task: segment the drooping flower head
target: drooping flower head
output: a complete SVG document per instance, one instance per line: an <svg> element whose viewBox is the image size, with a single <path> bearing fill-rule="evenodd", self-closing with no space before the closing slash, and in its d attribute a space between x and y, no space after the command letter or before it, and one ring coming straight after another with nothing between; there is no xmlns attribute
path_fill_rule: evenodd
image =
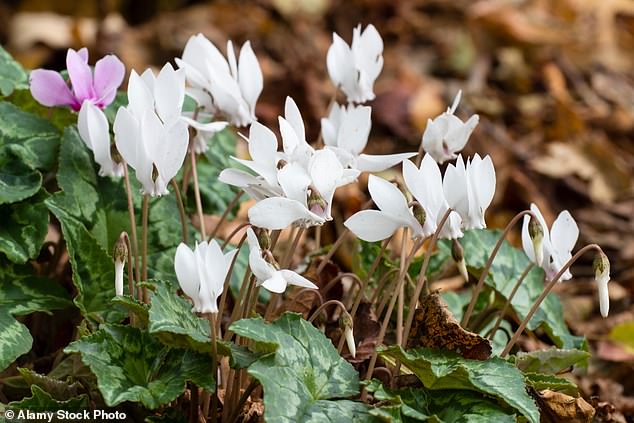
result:
<svg viewBox="0 0 634 423"><path fill-rule="evenodd" d="M175 270L178 281L185 294L192 299L194 305L193 311L203 313L218 313L217 301L223 291L224 283L234 256L238 250L234 249L224 255L217 241L213 240L209 243L205 242L198 243L193 251L185 244L181 243L176 250L175 259Z"/></svg>
<svg viewBox="0 0 634 423"><path fill-rule="evenodd" d="M85 101L82 105L78 115L78 130L81 138L89 149L93 152L95 162L100 165L99 176L106 176L121 177L124 173L123 164L113 160L111 152L112 147L110 139L109 123L103 111L89 101Z"/></svg>
<svg viewBox="0 0 634 423"><path fill-rule="evenodd" d="M256 103L263 87L263 78L259 63L248 40L241 46L238 61L231 40L227 44L227 58L202 34L191 36L186 45L181 59L176 58L176 62L180 68L185 70L190 87L187 92L203 109L212 114L222 114L233 124L237 126L246 126L256 119L255 112Z"/></svg>
<svg viewBox="0 0 634 423"><path fill-rule="evenodd" d="M486 228L485 213L494 196L496 183L495 170L491 158L487 155L483 160L477 153L473 158L468 160L466 166L460 154L455 165L451 164L446 169L443 181L443 188L448 205L461 216L463 229L481 229Z"/></svg>
<svg viewBox="0 0 634 423"><path fill-rule="evenodd" d="M594 260L593 265L595 273L595 280L597 284L599 296L600 312L603 318L607 317L609 310L609 295L608 284L610 280L610 263L608 257L601 251Z"/></svg>
<svg viewBox="0 0 634 423"><path fill-rule="evenodd" d="M128 87L129 106L118 109L114 124L115 141L119 153L136 172L137 179L141 182L144 192L153 196L168 194L167 185L181 167L187 151L189 136L186 122L182 119L181 114L185 90L185 75L183 70L175 71L168 62L156 77L149 68L140 76L132 71Z"/></svg>
<svg viewBox="0 0 634 423"><path fill-rule="evenodd" d="M456 158L458 153L464 148L472 132L477 125L479 120L479 115L473 115L465 123L454 115L461 98L461 91L459 91L455 98L451 107L445 112L434 119L429 119L424 133L422 139L423 148L429 154L439 163Z"/></svg>
<svg viewBox="0 0 634 423"><path fill-rule="evenodd" d="M42 69L33 70L30 75L30 89L33 96L39 103L47 107L60 106L68 106L75 111L79 111L85 101L89 101L100 109L107 107L114 100L118 88L121 84L125 75L125 65L114 55L108 55L97 61L93 72L88 64L88 51L85 47L77 51L68 49L66 61L71 88L59 72Z"/></svg>
<svg viewBox="0 0 634 423"><path fill-rule="evenodd" d="M356 169L362 172L380 172L391 167L416 154L415 152L409 153L401 153L386 155L370 155L362 153L367 144L371 126L371 108L367 106L357 106L353 105L341 106L335 103L331 109L328 118L321 118L322 134L325 145L336 153L342 165L346 168Z"/></svg>
<svg viewBox="0 0 634 423"><path fill-rule="evenodd" d="M257 285L263 287L269 291L276 293L283 293L286 289L288 285L293 285L306 288L318 289L318 287L307 279L293 271L286 269L279 270L273 265L267 262L262 256L262 250L254 231L250 227L247 230L247 239L249 247L249 265L253 273L257 279Z"/></svg>
<svg viewBox="0 0 634 423"><path fill-rule="evenodd" d="M360 24L353 31L353 38L350 46L337 33L333 33L333 42L327 53L327 66L330 77L335 85L345 93L349 102L363 103L374 99L373 84L383 68L383 41L375 27L370 23L362 33Z"/></svg>
<svg viewBox="0 0 634 423"><path fill-rule="evenodd" d="M535 252L534 245L529 233L529 225L530 217L525 215L522 230L522 242L524 250L529 259L542 268L545 272L548 279L552 279L572 256L571 252L578 239L579 233L578 227L574 219L568 211L561 212L553 224L549 232L545 221L539 209L535 204L531 204L530 209L536 216L543 230L543 238L541 242L542 252ZM568 269L561 277L561 280L568 280L572 278L572 275ZM536 261L540 257L542 258L541 262Z"/></svg>

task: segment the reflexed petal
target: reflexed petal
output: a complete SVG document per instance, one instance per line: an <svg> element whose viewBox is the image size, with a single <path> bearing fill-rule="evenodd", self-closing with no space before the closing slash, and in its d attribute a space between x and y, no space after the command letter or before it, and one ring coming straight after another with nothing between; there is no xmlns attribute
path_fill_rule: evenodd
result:
<svg viewBox="0 0 634 423"><path fill-rule="evenodd" d="M280 294L284 292L287 286L287 282L284 278L281 272L277 271L269 278L262 282L261 286L271 292Z"/></svg>
<svg viewBox="0 0 634 423"><path fill-rule="evenodd" d="M93 152L95 161L101 166L99 173L102 176L117 176L117 164L112 161L110 150L111 147L108 121L104 113L96 106L89 101L85 101L79 113L78 127L81 137Z"/></svg>
<svg viewBox="0 0 634 423"><path fill-rule="evenodd" d="M125 65L114 55L108 55L96 62L94 76L94 88L98 103L101 108L108 106L114 99L117 93L117 89L122 83L125 76Z"/></svg>
<svg viewBox="0 0 634 423"><path fill-rule="evenodd" d="M279 271L288 283L288 284L306 288L319 289L314 283L302 276L297 273L286 269L284 269Z"/></svg>
<svg viewBox="0 0 634 423"><path fill-rule="evenodd" d="M204 123L199 122L184 116L181 116L181 119L187 123L190 126L201 132L207 132L213 134L221 131L227 127L228 122L223 121L219 121Z"/></svg>
<svg viewBox="0 0 634 423"><path fill-rule="evenodd" d="M249 153L254 161L275 165L277 156L278 142L276 136L270 129L256 121L251 124L249 131Z"/></svg>
<svg viewBox="0 0 634 423"><path fill-rule="evenodd" d="M448 113L453 114L454 114L460 102L462 94L462 90L459 90L455 97L451 107L448 109Z"/></svg>
<svg viewBox="0 0 634 423"><path fill-rule="evenodd" d="M479 159L477 165L472 167L473 174L470 177L475 194L478 209L480 214L482 215L482 221L484 221L484 214L493 199L495 192L496 180L495 171L490 155L481 160L477 154L473 160Z"/></svg>
<svg viewBox="0 0 634 423"><path fill-rule="evenodd" d="M398 218L405 218L406 215L410 214L406 198L400 190L393 184L383 179L373 175L370 175L368 181L368 189L373 200L380 210Z"/></svg>
<svg viewBox="0 0 634 423"><path fill-rule="evenodd" d="M411 153L401 153L386 155L376 155L360 154L357 158L356 168L362 172L381 172L392 167L417 154L415 151Z"/></svg>
<svg viewBox="0 0 634 423"><path fill-rule="evenodd" d="M48 107L61 106L69 106L74 105L79 110L79 104L75 98L67 84L59 73L49 70L37 69L30 72L30 90L33 97L41 104Z"/></svg>
<svg viewBox="0 0 634 423"><path fill-rule="evenodd" d="M333 32L333 42L328 51L327 56L327 67L330 77L336 86L342 85L350 80L350 74L354 72L352 56L350 48L344 40L337 34Z"/></svg>
<svg viewBox="0 0 634 423"><path fill-rule="evenodd" d="M174 261L175 265L175 271L179 284L183 290L184 293L193 300L195 305L199 305L199 291L200 283L198 277L197 265L194 253L186 244L182 243L177 247Z"/></svg>
<svg viewBox="0 0 634 423"><path fill-rule="evenodd" d="M168 183L179 171L184 161L186 155L189 142L189 136L186 123L182 121L176 121L174 124L167 128L166 137L163 142L156 151L156 155L154 161L160 173Z"/></svg>
<svg viewBox="0 0 634 423"><path fill-rule="evenodd" d="M238 74L238 80L241 92L244 99L249 106L250 113L254 116L256 102L262 91L263 87L263 78L261 69L257 59L252 49L249 40L243 44L240 52Z"/></svg>
<svg viewBox="0 0 634 423"><path fill-rule="evenodd" d="M258 239L255 233L251 227L248 227L246 232L247 234L247 241L249 248L250 251L257 251L259 255L261 252L261 247L260 247Z"/></svg>
<svg viewBox="0 0 634 423"><path fill-rule="evenodd" d="M312 163L310 169L310 176L315 187L330 206L334 192L343 176L343 168L336 155L332 150L327 149L323 149L318 151L314 154Z"/></svg>
<svg viewBox="0 0 634 423"><path fill-rule="evenodd" d="M529 230L529 226L531 218L528 214L523 217L522 231L521 234L522 241L522 245L523 249L529 260L541 266L541 263L537 263L533 243L530 237Z"/></svg>
<svg viewBox="0 0 634 423"><path fill-rule="evenodd" d="M279 183L283 190L287 198L298 202L305 205L307 204L307 191L312 179L306 172L303 167L295 163L290 163L285 166L279 171L277 175Z"/></svg>
<svg viewBox="0 0 634 423"><path fill-rule="evenodd" d="M288 95L285 102L285 117L286 121L290 124L298 138L299 142L305 142L305 130L303 120L300 112L294 100Z"/></svg>
<svg viewBox="0 0 634 423"><path fill-rule="evenodd" d="M249 265L251 270L258 280L258 281L262 282L272 277L275 272L274 268L262 258L260 250L250 249L249 256Z"/></svg>
<svg viewBox="0 0 634 423"><path fill-rule="evenodd" d="M568 211L562 211L552 225L550 236L552 246L555 252L559 254L569 254L574 247L578 239L579 233L578 227L574 219Z"/></svg>
<svg viewBox="0 0 634 423"><path fill-rule="evenodd" d="M356 156L360 154L366 146L371 128L371 108L366 106L353 107L349 106L339 128L337 137L338 141L336 145L347 150Z"/></svg>
<svg viewBox="0 0 634 423"><path fill-rule="evenodd" d="M248 214L249 220L252 225L263 228L274 230L283 229L296 222L306 220L315 224L322 224L325 220L319 216L311 212L303 205L297 201L279 197L274 197L261 200L249 209Z"/></svg>
<svg viewBox="0 0 634 423"><path fill-rule="evenodd" d="M467 177L465 165L461 155L459 155L455 165L449 164L445 171L443 182L443 188L445 197L449 206L460 214L464 221L469 215L469 202L467 186Z"/></svg>
<svg viewBox="0 0 634 423"><path fill-rule="evenodd" d="M145 81L132 69L129 79L127 92L129 104L127 108L134 114L137 119L141 119L146 110L154 110L154 100L153 95Z"/></svg>
<svg viewBox="0 0 634 423"><path fill-rule="evenodd" d="M392 235L399 227L403 226L402 223L395 220L387 216L383 213L377 210L364 210L356 213L345 221L343 224L359 238L369 242L373 242L383 240Z"/></svg>
<svg viewBox="0 0 634 423"><path fill-rule="evenodd" d="M175 71L170 63L166 63L161 70L154 85L154 96L156 111L165 125L170 123L180 116L185 94L185 74L183 70Z"/></svg>
<svg viewBox="0 0 634 423"><path fill-rule="evenodd" d="M85 60L76 52L72 49L69 49L67 53L66 63L69 76L75 96L80 104L86 99L95 99L95 93L93 87L93 78L91 69Z"/></svg>
<svg viewBox="0 0 634 423"><path fill-rule="evenodd" d="M131 167L135 169L139 166L139 162L144 159L144 156L138 157L138 152L137 145L140 141L140 125L136 118L124 107L120 107L117 112L113 126L115 137L115 143L118 151L122 157Z"/></svg>

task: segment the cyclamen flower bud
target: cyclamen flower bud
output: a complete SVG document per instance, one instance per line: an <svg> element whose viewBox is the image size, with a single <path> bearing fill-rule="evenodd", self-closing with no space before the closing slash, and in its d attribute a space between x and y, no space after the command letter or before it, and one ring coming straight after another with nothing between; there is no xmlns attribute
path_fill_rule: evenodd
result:
<svg viewBox="0 0 634 423"><path fill-rule="evenodd" d="M453 260L454 260L461 275L465 281L469 281L468 272L466 267L466 263L464 257L464 250L460 242L456 239L452 239L452 247L451 251Z"/></svg>
<svg viewBox="0 0 634 423"><path fill-rule="evenodd" d="M610 280L610 265L608 257L601 251L595 258L593 264L593 268L595 272L595 277L598 287L600 310L602 317L607 317L609 310L609 296L608 283Z"/></svg>
<svg viewBox="0 0 634 423"><path fill-rule="evenodd" d="M324 216L328 207L328 203L322 196L316 188L311 187L311 191L308 200L308 209L313 213L319 216Z"/></svg>
<svg viewBox="0 0 634 423"><path fill-rule="evenodd" d="M541 264L543 261L543 252L542 243L544 236L544 232L542 226L538 220L531 218L529 222L528 231L531 240L533 245L533 251L535 252L535 256L536 262Z"/></svg>
<svg viewBox="0 0 634 423"><path fill-rule="evenodd" d="M414 202L413 209L413 214L416 219L420 224L423 228L426 220L426 214L425 210L418 202Z"/></svg>
<svg viewBox="0 0 634 423"><path fill-rule="evenodd" d="M345 312L339 319L339 324L344 330L344 336L346 340L347 345L351 355L354 359L356 356L356 346L354 338L353 329L353 322L351 317L349 313Z"/></svg>
<svg viewBox="0 0 634 423"><path fill-rule="evenodd" d="M113 253L113 257L115 265L115 292L117 296L123 295L123 283L124 275L123 275L125 264L127 260L128 252L127 244L126 241L127 235L124 231L118 239L115 244Z"/></svg>
<svg viewBox="0 0 634 423"><path fill-rule="evenodd" d="M257 236L258 242L262 250L269 250L271 245L271 241L268 230L263 229L259 231Z"/></svg>

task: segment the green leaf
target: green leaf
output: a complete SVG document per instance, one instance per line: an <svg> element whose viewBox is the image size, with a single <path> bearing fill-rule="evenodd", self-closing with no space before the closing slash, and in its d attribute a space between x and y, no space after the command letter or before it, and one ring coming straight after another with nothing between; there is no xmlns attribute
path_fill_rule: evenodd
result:
<svg viewBox="0 0 634 423"><path fill-rule="evenodd" d="M30 351L33 341L28 328L18 321L5 309L0 309L0 371L5 369L20 356Z"/></svg>
<svg viewBox="0 0 634 423"><path fill-rule="evenodd" d="M552 348L547 350L540 350L529 352L518 352L515 361L517 367L524 372L534 372L541 373L556 374L569 368L576 365L580 365L587 368L587 361L591 355L588 352L575 349L562 349Z"/></svg>
<svg viewBox="0 0 634 423"><path fill-rule="evenodd" d="M53 399L60 401L66 401L78 396L84 389L81 383L77 381L71 382L56 379L49 376L39 374L32 370L27 368L17 368L20 374L28 386L36 385L48 393Z"/></svg>
<svg viewBox="0 0 634 423"><path fill-rule="evenodd" d="M368 391L373 392L374 398L381 401L380 408L373 409L370 413L379 416L391 416L392 421L403 422L426 421L447 423L488 422L507 422L512 423L516 422L515 415L484 395L471 391L450 391L446 390L430 391L420 388L409 388L394 390L385 388L377 380L373 380L368 387Z"/></svg>
<svg viewBox="0 0 634 423"><path fill-rule="evenodd" d="M36 258L45 239L48 229L49 213L44 201L46 197L45 192L41 192L37 196L25 201L8 205L0 205L0 221L2 221L0 228L0 251L4 253L12 261L18 263L25 263L28 259Z"/></svg>
<svg viewBox="0 0 634 423"><path fill-rule="evenodd" d="M140 319L140 323L143 327L147 327L149 320L149 305L141 302L133 298L128 295L114 297L111 301L116 304L120 305L124 308L132 312Z"/></svg>
<svg viewBox="0 0 634 423"><path fill-rule="evenodd" d="M81 353L82 359L96 376L99 388L107 405L113 407L125 401L140 402L146 407L153 409L172 401L184 392L187 382L192 381L202 388L212 391L216 388L211 369L211 361L208 356L184 350L171 348L164 345L148 333L132 327L116 325L103 325L100 330L71 344L64 351L68 353L73 352Z"/></svg>
<svg viewBox="0 0 634 423"><path fill-rule="evenodd" d="M298 314L286 313L270 325L261 318L240 320L231 325L230 330L241 336L263 344L269 351L274 348L276 352L264 356L250 366L248 372L262 384L264 389L265 420L270 423L277 422L362 422L371 421L365 404L347 400L336 400L358 394L359 390L358 374L350 364L340 357L330 340Z"/></svg>
<svg viewBox="0 0 634 423"><path fill-rule="evenodd" d="M64 193L63 198L64 204L63 208L70 214L86 223L91 222L98 205L99 198L97 190L97 178L90 153L81 139L75 127L69 127L64 132L61 144L59 158L59 169L57 175L58 184Z"/></svg>
<svg viewBox="0 0 634 423"><path fill-rule="evenodd" d="M399 346L392 346L380 350L380 355L398 359L420 379L426 388L431 390L446 389L473 390L492 396L518 411L533 423L539 423L539 412L534 402L526 392L522 373L510 363L502 359L496 357L483 361L465 359L456 354L421 348L405 351Z"/></svg>
<svg viewBox="0 0 634 423"><path fill-rule="evenodd" d="M26 315L38 311L43 312L70 307L72 303L68 292L56 282L45 277L33 276L34 270L30 265L19 266L0 260L0 266L3 270L0 274L0 309L6 310L13 315Z"/></svg>
<svg viewBox="0 0 634 423"><path fill-rule="evenodd" d="M560 378L550 374L534 373L528 372L530 373L525 373L525 377L526 383L537 391L540 391L548 389L554 391L561 392L571 396L578 397L579 395L578 387L573 383L564 378Z"/></svg>
<svg viewBox="0 0 634 423"><path fill-rule="evenodd" d="M112 307L110 300L115 296L114 283L114 266L113 261L109 254L99 245L97 241L79 220L69 214L65 208L64 201L58 201L64 194L56 194L46 200L46 204L60 222L67 247L72 270L72 280L78 291L78 296L73 300L84 316L97 321L120 321L124 314L121 310Z"/></svg>
<svg viewBox="0 0 634 423"><path fill-rule="evenodd" d="M9 203L13 203L24 200L36 194L40 189L42 182L42 175L38 171L31 169L20 160L7 151L7 147L0 147L0 205Z"/></svg>
<svg viewBox="0 0 634 423"><path fill-rule="evenodd" d="M73 112L70 108L65 106L59 107L50 107L44 106L37 102L32 96L30 90L15 90L11 96L6 99L23 111L39 117L46 120L56 127L59 131L63 131L66 127L77 123L78 117L77 113Z"/></svg>
<svg viewBox="0 0 634 423"><path fill-rule="evenodd" d="M207 352L211 350L209 321L196 316L192 311L192 304L178 295L164 283L157 282L155 291L151 294L151 306L149 312L149 321L148 330L151 334L155 334L166 345L183 348L190 348L202 352Z"/></svg>
<svg viewBox="0 0 634 423"><path fill-rule="evenodd" d="M0 145L6 148L19 158L28 166L33 169L52 170L57 160L60 135L56 127L45 119L23 111L8 102L0 101Z"/></svg>
<svg viewBox="0 0 634 423"><path fill-rule="evenodd" d="M26 410L43 412L46 411L55 413L59 410L74 411L76 412L88 408L89 403L89 399L87 395L83 394L65 401L59 401L55 399L48 393L37 385L31 386L32 396L25 398L20 401L11 402L8 407L16 412L22 412L26 413ZM35 417L27 416L26 421L34 421ZM18 413L16 418L20 418Z"/></svg>
<svg viewBox="0 0 634 423"><path fill-rule="evenodd" d="M557 347L570 348L580 348L585 344L585 338L571 335L565 322L561 303L556 295L551 293L547 297L528 324L528 330L534 330L541 325ZM507 298L518 279L530 262L524 252L512 246L504 240L485 281L486 284L494 289L505 298ZM461 242L465 252L465 260L469 270L478 276L480 271L484 268L486 262L501 234L500 230L471 230L466 232ZM521 319L525 317L543 289L544 273L540 268L534 267L528 274L512 300L512 307Z"/></svg>
<svg viewBox="0 0 634 423"><path fill-rule="evenodd" d="M21 65L16 61L13 58L1 45L0 47L0 94L5 97L10 95L15 89L28 89L29 86L27 73Z"/></svg>

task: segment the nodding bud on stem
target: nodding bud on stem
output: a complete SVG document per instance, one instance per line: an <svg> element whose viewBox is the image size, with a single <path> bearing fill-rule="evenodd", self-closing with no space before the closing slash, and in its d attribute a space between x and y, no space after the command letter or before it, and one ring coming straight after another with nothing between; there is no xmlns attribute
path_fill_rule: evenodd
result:
<svg viewBox="0 0 634 423"><path fill-rule="evenodd" d="M118 164L123 162L123 159L119 152L114 143L112 143L110 147L110 151L112 160L116 163Z"/></svg>
<svg viewBox="0 0 634 423"><path fill-rule="evenodd" d="M421 227L424 226L426 219L426 213L424 209L418 202L414 202L413 207L413 214L416 220L420 223Z"/></svg>
<svg viewBox="0 0 634 423"><path fill-rule="evenodd" d="M123 295L123 278L124 267L127 260L128 252L127 241L126 243L127 234L123 231L120 236L114 245L113 256L115 267L115 291L117 296Z"/></svg>
<svg viewBox="0 0 634 423"><path fill-rule="evenodd" d="M269 250L271 245L271 241L268 230L264 229L262 229L258 231L257 238L260 246L262 250Z"/></svg>
<svg viewBox="0 0 634 423"><path fill-rule="evenodd" d="M453 260L454 260L461 275L465 281L469 281L468 274L466 263L464 257L464 250L462 246L457 239L452 239L452 247L451 251Z"/></svg>
<svg viewBox="0 0 634 423"><path fill-rule="evenodd" d="M608 257L601 251L596 256L593 263L593 267L595 274L595 279L597 283L599 296L600 312L603 318L607 317L609 310L609 298L608 283L610 280L610 263Z"/></svg>
<svg viewBox="0 0 634 423"><path fill-rule="evenodd" d="M308 209L319 216L325 216L328 205L325 199L321 195L317 189L311 186L310 193L308 200Z"/></svg>
<svg viewBox="0 0 634 423"><path fill-rule="evenodd" d="M348 312L344 312L339 320L339 324L342 329L343 327L344 335L349 351L353 358L357 357L356 356L356 346L354 338L353 329L353 322L352 318Z"/></svg>
<svg viewBox="0 0 634 423"><path fill-rule="evenodd" d="M534 249L536 263L540 265L543 261L544 256L543 255L542 240L543 242L544 232L542 226L538 220L532 217L530 218L528 229L529 235L533 245L533 251Z"/></svg>

